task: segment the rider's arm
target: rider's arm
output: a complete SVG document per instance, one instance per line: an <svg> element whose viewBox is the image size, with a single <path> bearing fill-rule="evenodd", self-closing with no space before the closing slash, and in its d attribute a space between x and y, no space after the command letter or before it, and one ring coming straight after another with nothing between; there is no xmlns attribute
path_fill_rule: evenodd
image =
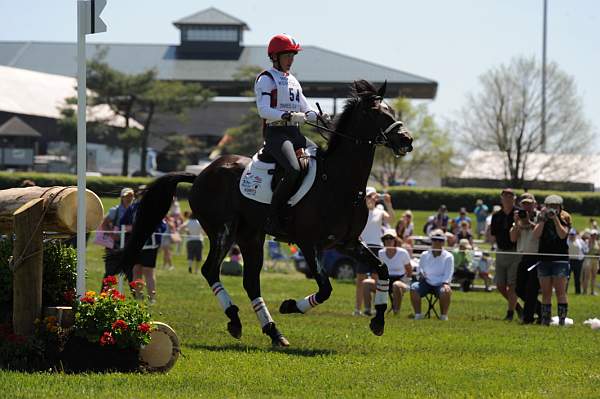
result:
<svg viewBox="0 0 600 399"><path fill-rule="evenodd" d="M284 112L271 107L271 95L276 95L275 91L276 87L274 82L269 76L263 75L257 81L255 85L256 104L258 112L261 118L272 121L281 120Z"/></svg>
<svg viewBox="0 0 600 399"><path fill-rule="evenodd" d="M309 121L313 121L316 120L316 115L317 117L318 113L311 105L307 100L303 93L301 91L299 100L300 106L301 111L305 113L306 114Z"/></svg>

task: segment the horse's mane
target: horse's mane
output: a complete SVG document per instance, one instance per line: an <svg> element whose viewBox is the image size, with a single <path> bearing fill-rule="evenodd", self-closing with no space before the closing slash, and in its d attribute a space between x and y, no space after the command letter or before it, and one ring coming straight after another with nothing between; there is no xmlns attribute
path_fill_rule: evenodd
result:
<svg viewBox="0 0 600 399"><path fill-rule="evenodd" d="M334 130L348 134L349 129L348 128L351 124L352 118L356 108L363 98L375 95L377 90L375 88L372 84L365 80L357 80L359 81L354 81L351 87L350 97L346 100L341 114L336 119ZM325 153L326 155L334 151L337 146L339 141L343 139L340 136L333 134L330 139L327 149Z"/></svg>

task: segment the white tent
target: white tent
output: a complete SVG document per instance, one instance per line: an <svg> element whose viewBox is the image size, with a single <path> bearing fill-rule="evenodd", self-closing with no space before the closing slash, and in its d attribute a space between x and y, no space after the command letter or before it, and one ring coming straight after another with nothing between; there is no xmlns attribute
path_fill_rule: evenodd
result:
<svg viewBox="0 0 600 399"><path fill-rule="evenodd" d="M77 80L74 78L3 66L0 66L0 111L58 119L61 118L60 109L65 106L65 100L70 97L76 97ZM99 121L115 127L125 127L125 118L116 114L105 104L87 108L87 121ZM141 129L144 127L135 120L130 119L130 126ZM88 90L88 96L92 97L93 93Z"/></svg>

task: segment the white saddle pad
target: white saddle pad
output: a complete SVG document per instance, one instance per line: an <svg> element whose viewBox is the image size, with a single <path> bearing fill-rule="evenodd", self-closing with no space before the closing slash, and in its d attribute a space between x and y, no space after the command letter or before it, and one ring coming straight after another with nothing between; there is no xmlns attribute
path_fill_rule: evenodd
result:
<svg viewBox="0 0 600 399"><path fill-rule="evenodd" d="M269 171L275 169L275 163L268 163L260 161L255 153L250 163L245 169L240 181L240 192L247 198L270 205L272 197L271 183L273 176ZM315 180L317 163L315 159L311 157L309 160L309 169L298 191L289 199L288 203L292 206L296 205L304 196L312 186ZM309 156L316 156L317 147L310 147L305 149Z"/></svg>

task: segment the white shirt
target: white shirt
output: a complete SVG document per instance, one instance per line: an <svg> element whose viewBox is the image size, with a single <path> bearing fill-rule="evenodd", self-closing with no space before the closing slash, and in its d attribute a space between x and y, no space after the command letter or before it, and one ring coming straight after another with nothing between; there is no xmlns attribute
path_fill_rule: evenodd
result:
<svg viewBox="0 0 600 399"><path fill-rule="evenodd" d="M379 251L378 255L381 261L387 265L389 274L391 276L399 276L401 277L405 275L405 265L410 263L410 257L408 253L404 248L396 247L396 251L395 255L391 258L388 257L387 252L385 248L380 250Z"/></svg>
<svg viewBox="0 0 600 399"><path fill-rule="evenodd" d="M424 276L427 283L433 286L439 286L445 283L450 283L454 269L454 259L451 253L443 249L438 256L434 256L431 249L421 255L419 263L419 271Z"/></svg>
<svg viewBox="0 0 600 399"><path fill-rule="evenodd" d="M381 236L382 232L383 220L385 211L378 208L373 208L375 209L369 210L368 218L365 226L361 234L361 238L364 240L367 245L382 245Z"/></svg>
<svg viewBox="0 0 600 399"><path fill-rule="evenodd" d="M259 77L255 84L255 90L256 102L259 115L269 123L275 121L281 120L281 116L286 112L302 112L315 111L308 103L303 93L299 82L292 74L282 72L274 68L267 69L271 76L266 74ZM271 96L276 91L277 95L277 103L274 108L271 105Z"/></svg>
<svg viewBox="0 0 600 399"><path fill-rule="evenodd" d="M582 260L584 259L586 245L581 238L577 237L576 236L575 240L568 239L567 242L569 250L569 254L571 259Z"/></svg>
<svg viewBox="0 0 600 399"><path fill-rule="evenodd" d="M182 227L186 230L188 234L187 241L203 241L202 227L197 219L190 218Z"/></svg>

